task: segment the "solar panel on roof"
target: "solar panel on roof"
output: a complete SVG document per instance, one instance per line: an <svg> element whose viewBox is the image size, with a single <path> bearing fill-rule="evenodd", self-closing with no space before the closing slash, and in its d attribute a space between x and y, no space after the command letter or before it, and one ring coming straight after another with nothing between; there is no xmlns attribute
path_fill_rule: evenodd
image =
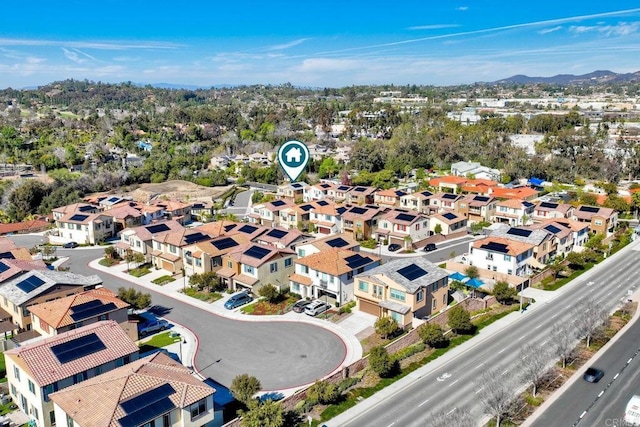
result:
<svg viewBox="0 0 640 427"><path fill-rule="evenodd" d="M269 249L267 249L255 246L253 246L243 253L243 254L256 259L261 259L271 252Z"/></svg>
<svg viewBox="0 0 640 427"><path fill-rule="evenodd" d="M294 183L290 185L292 186L290 187L296 188L300 188L303 186L299 183Z"/></svg>
<svg viewBox="0 0 640 427"><path fill-rule="evenodd" d="M406 279L412 281L417 279L429 273L423 269L419 266L415 264L411 264L396 271Z"/></svg>
<svg viewBox="0 0 640 427"><path fill-rule="evenodd" d="M411 222L414 220L415 220L416 216L415 215L411 215L402 213L396 216L396 220Z"/></svg>
<svg viewBox="0 0 640 427"><path fill-rule="evenodd" d="M523 204L526 207L530 207L534 206L534 204L530 202L526 201L524 201Z"/></svg>
<svg viewBox="0 0 640 427"><path fill-rule="evenodd" d="M507 232L507 234L517 236L524 237L528 237L532 234L532 230L526 230L526 229L511 227Z"/></svg>
<svg viewBox="0 0 640 427"><path fill-rule="evenodd" d="M592 213L596 213L600 210L598 207L588 206L581 206L579 209L580 211Z"/></svg>
<svg viewBox="0 0 640 427"><path fill-rule="evenodd" d="M149 233L154 234L170 230L169 226L165 224L159 224L155 225L147 226L145 228Z"/></svg>
<svg viewBox="0 0 640 427"><path fill-rule="evenodd" d="M75 214L68 220L75 221L82 221L86 220L89 216L87 215L79 214Z"/></svg>
<svg viewBox="0 0 640 427"><path fill-rule="evenodd" d="M490 200L490 197L484 196L475 196L473 200L481 202L486 202Z"/></svg>
<svg viewBox="0 0 640 427"><path fill-rule="evenodd" d="M40 278L36 276L31 276L23 280L16 285L19 289L26 293L29 293L36 289L46 282Z"/></svg>
<svg viewBox="0 0 640 427"><path fill-rule="evenodd" d="M275 229L271 229L267 234L267 236L273 237L277 239L281 239L289 233L286 231Z"/></svg>
<svg viewBox="0 0 640 427"><path fill-rule="evenodd" d="M9 252L4 252L0 253L0 259L15 259L15 257L12 253L8 251Z"/></svg>
<svg viewBox="0 0 640 427"><path fill-rule="evenodd" d="M508 253L508 247L507 245L495 242L489 242L484 244L479 248L497 252L504 253Z"/></svg>
<svg viewBox="0 0 640 427"><path fill-rule="evenodd" d="M227 232L233 229L238 225L236 224L232 224L224 226L225 233L226 232Z"/></svg>
<svg viewBox="0 0 640 427"><path fill-rule="evenodd" d="M77 210L81 212L88 212L94 210L94 207L90 205L85 205L87 206L80 206Z"/></svg>
<svg viewBox="0 0 640 427"><path fill-rule="evenodd" d="M121 199L117 197L112 197L108 199L109 202L114 203L119 200Z"/></svg>
<svg viewBox="0 0 640 427"><path fill-rule="evenodd" d="M319 185L323 188L327 188L331 186L330 185L325 183Z"/></svg>
<svg viewBox="0 0 640 427"><path fill-rule="evenodd" d="M93 333L51 347L51 350L59 362L63 364L86 356L97 352L106 349L105 345L95 333Z"/></svg>
<svg viewBox="0 0 640 427"><path fill-rule="evenodd" d="M238 230L243 233L250 234L256 231L258 228L254 226L249 225L245 225Z"/></svg>
<svg viewBox="0 0 640 427"><path fill-rule="evenodd" d="M320 206L327 206L329 203L327 201L321 200L316 203Z"/></svg>
<svg viewBox="0 0 640 427"><path fill-rule="evenodd" d="M340 248L348 245L349 243L343 239L341 238L333 238L335 239L328 240L326 243L327 245L331 247L335 247Z"/></svg>
<svg viewBox="0 0 640 427"><path fill-rule="evenodd" d="M211 243L216 249L221 250L227 249L236 246L238 246L238 243L234 240L231 238L227 237L216 241L212 241Z"/></svg>
<svg viewBox="0 0 640 427"><path fill-rule="evenodd" d="M190 244L210 238L209 237L209 236L200 232L195 232L197 233L190 234L184 237L185 242L186 244Z"/></svg>
<svg viewBox="0 0 640 427"><path fill-rule="evenodd" d="M379 207L380 206L368 204L364 206L365 208L374 209L378 209Z"/></svg>
<svg viewBox="0 0 640 427"><path fill-rule="evenodd" d="M346 186L340 186L336 189L340 191L345 191L350 189L350 187Z"/></svg>
<svg viewBox="0 0 640 427"><path fill-rule="evenodd" d="M9 266L2 262L0 262L0 273L2 273L6 271L10 268Z"/></svg>
<svg viewBox="0 0 640 427"><path fill-rule="evenodd" d="M446 193L442 195L443 200L444 199L448 199L452 200L457 198L457 195L449 193Z"/></svg>
<svg viewBox="0 0 640 427"><path fill-rule="evenodd" d="M367 209L362 208L358 207L352 207L349 211L359 215L363 214L367 212Z"/></svg>
<svg viewBox="0 0 640 427"><path fill-rule="evenodd" d="M336 212L341 215L342 214L347 211L347 208L343 207L340 207L336 209Z"/></svg>
<svg viewBox="0 0 640 427"><path fill-rule="evenodd" d="M367 264L371 262L371 258L367 257L364 257L359 254L356 254L349 257L345 258L346 263L347 261L347 266L352 269L355 269L359 267Z"/></svg>
<svg viewBox="0 0 640 427"><path fill-rule="evenodd" d="M443 217L449 220L452 220L457 218L458 217L454 214L450 212L446 212L448 213L443 214Z"/></svg>
<svg viewBox="0 0 640 427"><path fill-rule="evenodd" d="M301 209L306 212L307 212L313 208L313 206L308 204L306 205L304 205L300 206L300 210Z"/></svg>
<svg viewBox="0 0 640 427"><path fill-rule="evenodd" d="M548 225L545 227L543 227L547 230L552 233L556 234L562 231L558 228L552 225Z"/></svg>
<svg viewBox="0 0 640 427"><path fill-rule="evenodd" d="M434 194L428 191L424 191L419 194L421 194L426 197L429 197L433 195Z"/></svg>
<svg viewBox="0 0 640 427"><path fill-rule="evenodd" d="M366 191L366 188L364 187L358 187L354 188L354 191L357 192L362 192Z"/></svg>
<svg viewBox="0 0 640 427"><path fill-rule="evenodd" d="M557 208L559 204L557 203L546 202L542 202L541 204L540 202L540 207L544 208L555 209Z"/></svg>
<svg viewBox="0 0 640 427"><path fill-rule="evenodd" d="M271 202L273 206L277 207L287 204L282 200L276 200L272 202Z"/></svg>
<svg viewBox="0 0 640 427"><path fill-rule="evenodd" d="M397 190L396 192L395 190L395 195L399 197L401 197L407 194L403 191Z"/></svg>
<svg viewBox="0 0 640 427"><path fill-rule="evenodd" d="M88 319L93 318L117 309L117 306L112 302L105 304L98 300L94 300L96 301L92 301L72 307L71 312L72 310L71 317L76 322L84 319Z"/></svg>
<svg viewBox="0 0 640 427"><path fill-rule="evenodd" d="M125 427L137 427L145 424L176 408L175 404L171 401L170 396L175 393L175 390L170 384L166 383L158 387L143 393L119 404L126 414L126 415L118 420L119 424Z"/></svg>

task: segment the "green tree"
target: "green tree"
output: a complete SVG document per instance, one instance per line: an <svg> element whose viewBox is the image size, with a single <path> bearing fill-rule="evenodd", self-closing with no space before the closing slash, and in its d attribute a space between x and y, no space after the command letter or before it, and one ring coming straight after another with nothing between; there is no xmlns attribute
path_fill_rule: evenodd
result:
<svg viewBox="0 0 640 427"><path fill-rule="evenodd" d="M508 282L504 281L499 281L495 283L493 290L493 294L500 303L509 303L513 301L517 293L516 289L509 286Z"/></svg>
<svg viewBox="0 0 640 427"><path fill-rule="evenodd" d="M475 266L470 266L466 268L465 267L464 274L471 279L473 279L479 277L479 275L478 268Z"/></svg>
<svg viewBox="0 0 640 427"><path fill-rule="evenodd" d="M637 215L640 210L640 191L635 191L637 192L632 193L632 201L631 205L634 210L635 210L636 214Z"/></svg>
<svg viewBox="0 0 640 427"><path fill-rule="evenodd" d="M47 190L46 186L41 181L33 180L28 180L13 190L9 197L9 204L8 215L16 221L21 221L28 216L37 212L46 194Z"/></svg>
<svg viewBox="0 0 640 427"><path fill-rule="evenodd" d="M575 270L579 269L583 269L585 266L586 262L583 255L580 253L574 252L570 252L566 257L565 259L571 269Z"/></svg>
<svg viewBox="0 0 640 427"><path fill-rule="evenodd" d="M148 293L143 293L142 291L138 291L132 287L128 288L120 287L118 290L118 298L122 300L131 305L134 309L141 310L151 305L151 295Z"/></svg>
<svg viewBox="0 0 640 427"><path fill-rule="evenodd" d="M472 332L474 328L473 324L471 322L469 312L465 308L460 305L457 305L447 311L448 315L448 325L450 326L454 333L461 334Z"/></svg>
<svg viewBox="0 0 640 427"><path fill-rule="evenodd" d="M307 391L307 399L321 404L329 404L333 403L337 401L340 395L337 385L324 381L316 381Z"/></svg>
<svg viewBox="0 0 640 427"><path fill-rule="evenodd" d="M628 212L631 208L630 204L617 194L609 194L603 204L604 207L613 209L621 213Z"/></svg>
<svg viewBox="0 0 640 427"><path fill-rule="evenodd" d="M434 228L434 232L435 234L439 234L442 233L442 227L440 223L437 223Z"/></svg>
<svg viewBox="0 0 640 427"><path fill-rule="evenodd" d="M381 346L376 346L371 349L369 355L369 365L371 369L381 377L387 377L391 375L394 371L395 367L394 361L392 361L385 347Z"/></svg>
<svg viewBox="0 0 640 427"><path fill-rule="evenodd" d="M381 317L376 321L374 325L376 333L380 335L384 340L394 335L398 331L399 327L397 322L393 318L389 317Z"/></svg>
<svg viewBox="0 0 640 427"><path fill-rule="evenodd" d="M278 288L271 284L266 284L260 288L258 292L260 296L264 297L268 302L272 303L277 301L280 297L280 293Z"/></svg>
<svg viewBox="0 0 640 427"><path fill-rule="evenodd" d="M253 397L261 388L261 382L255 377L245 373L237 376L233 379L230 388L230 390L235 399L243 403L248 406L250 402L254 400Z"/></svg>
<svg viewBox="0 0 640 427"><path fill-rule="evenodd" d="M116 258L117 252L116 248L113 246L108 246L104 248L105 257L111 259L112 259Z"/></svg>
<svg viewBox="0 0 640 427"><path fill-rule="evenodd" d="M318 178L322 179L325 178L335 177L339 171L340 167L333 157L324 157L318 171Z"/></svg>
<svg viewBox="0 0 640 427"><path fill-rule="evenodd" d="M251 401L248 405L248 411L240 411L240 416L242 417L241 424L244 427L282 427L285 423L284 413L281 404L270 399L268 399L263 402L255 401Z"/></svg>
<svg viewBox="0 0 640 427"><path fill-rule="evenodd" d="M420 326L419 325L417 332L419 336L423 341L427 345L432 348L438 348L445 347L448 343L448 339L445 337L443 328L439 325L434 323L426 323Z"/></svg>

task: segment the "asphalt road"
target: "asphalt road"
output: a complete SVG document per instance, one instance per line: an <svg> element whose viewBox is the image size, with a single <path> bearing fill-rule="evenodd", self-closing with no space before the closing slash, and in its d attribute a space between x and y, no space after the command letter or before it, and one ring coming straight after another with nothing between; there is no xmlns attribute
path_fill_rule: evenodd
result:
<svg viewBox="0 0 640 427"><path fill-rule="evenodd" d="M589 297L611 312L624 300L628 290L636 288L639 282L640 265L637 261L640 252L627 248L561 289L559 297L521 314L517 320L495 334L481 334L472 340L466 350L454 356L447 354L441 359L418 370L386 389L352 408L327 424L331 426L428 426L433 412L442 410L446 413L457 410L467 412L479 423L488 419L480 399L485 387L479 380L482 373L488 370L495 376L504 377L505 384L511 384L514 390L523 388L527 383L521 377L519 368L523 363L520 352L526 343L540 349L550 345L550 330L555 323L572 324L573 310L582 298Z"/></svg>
<svg viewBox="0 0 640 427"><path fill-rule="evenodd" d="M87 275L97 274L102 277L104 286L115 291L120 287L135 287L151 294L153 305L159 306L167 319L190 328L199 337L199 348L196 358L196 367L203 376L211 378L228 387L235 376L245 373L256 376L260 380L263 390L278 390L290 388L313 382L339 367L346 355L346 349L341 339L329 330L305 323L285 322L246 322L231 320L210 313L118 278L89 268L87 263L104 255L103 248L77 248L73 249L58 249L57 255L71 257L65 265L70 267L71 272ZM18 245L31 247L43 239L39 236L11 236Z"/></svg>
<svg viewBox="0 0 640 427"><path fill-rule="evenodd" d="M640 394L640 322L635 322L607 351L600 356L593 366L603 370L605 374L598 384L589 383L580 379L573 384L550 406L531 425L536 427L559 426L571 426L606 427L621 426L627 402L635 394Z"/></svg>

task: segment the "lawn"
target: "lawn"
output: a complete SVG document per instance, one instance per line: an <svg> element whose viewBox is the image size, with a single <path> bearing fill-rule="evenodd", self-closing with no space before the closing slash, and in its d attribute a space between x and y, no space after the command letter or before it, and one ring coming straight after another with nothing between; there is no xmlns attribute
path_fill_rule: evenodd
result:
<svg viewBox="0 0 640 427"><path fill-rule="evenodd" d="M0 353L0 376L1 374L0 382L6 382L7 381L6 372L5 358L4 353Z"/></svg>
<svg viewBox="0 0 640 427"><path fill-rule="evenodd" d="M162 286L162 285L175 281L175 280L176 279L169 275L165 275L152 280L152 283Z"/></svg>
<svg viewBox="0 0 640 427"><path fill-rule="evenodd" d="M289 310L291 305L292 305L296 302L298 298L292 295L286 295L277 302L271 303L265 300L262 300L242 308L242 312L246 314L257 315L274 315L283 314Z"/></svg>
<svg viewBox="0 0 640 427"><path fill-rule="evenodd" d="M222 298L222 294L215 292L209 292L199 291L195 288L191 287L187 287L183 292L185 294L191 297L207 302L213 302L218 300Z"/></svg>
<svg viewBox="0 0 640 427"><path fill-rule="evenodd" d="M181 336L175 336L175 333L168 331L155 335L149 340L138 344L140 348L140 353L144 353L160 348L165 347L169 345L181 341Z"/></svg>
<svg viewBox="0 0 640 427"><path fill-rule="evenodd" d="M120 263L120 260L115 259L111 258L105 258L107 257L100 259L99 264L105 266L110 267L114 265L116 265Z"/></svg>
<svg viewBox="0 0 640 427"><path fill-rule="evenodd" d="M129 274L135 277L140 277L150 273L151 272L149 268L143 265L137 268L133 269L129 271Z"/></svg>

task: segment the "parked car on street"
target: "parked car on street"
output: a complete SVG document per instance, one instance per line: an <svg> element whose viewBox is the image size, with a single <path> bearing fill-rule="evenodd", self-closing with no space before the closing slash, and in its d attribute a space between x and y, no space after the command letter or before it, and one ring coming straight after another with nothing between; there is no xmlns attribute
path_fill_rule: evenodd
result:
<svg viewBox="0 0 640 427"><path fill-rule="evenodd" d="M305 314L312 316L316 316L330 309L330 305L323 301L319 300L315 300L309 304L304 310Z"/></svg>
<svg viewBox="0 0 640 427"><path fill-rule="evenodd" d="M242 292L231 296L224 304L224 308L231 310L246 304L252 301L253 299L247 292Z"/></svg>
<svg viewBox="0 0 640 427"><path fill-rule="evenodd" d="M388 246L388 250L392 252L398 251L402 247L398 244L394 243Z"/></svg>
<svg viewBox="0 0 640 427"><path fill-rule="evenodd" d="M585 373L583 377L585 381L593 383L597 383L604 375L604 371L601 370L593 367L589 367L585 372Z"/></svg>
<svg viewBox="0 0 640 427"><path fill-rule="evenodd" d="M67 249L74 248L78 247L79 245L78 243L74 241L71 241L63 244L63 248Z"/></svg>
<svg viewBox="0 0 640 427"><path fill-rule="evenodd" d="M158 332L163 331L169 327L169 323L165 320L161 319L155 320L150 320L146 322L139 325L138 330L140 336L146 336Z"/></svg>
<svg viewBox="0 0 640 427"><path fill-rule="evenodd" d="M428 252L436 250L437 248L435 244L436 243L429 243L422 249L426 252Z"/></svg>
<svg viewBox="0 0 640 427"><path fill-rule="evenodd" d="M301 313L304 312L305 308L312 303L311 302L311 301L303 299L294 303L292 310L297 313Z"/></svg>

